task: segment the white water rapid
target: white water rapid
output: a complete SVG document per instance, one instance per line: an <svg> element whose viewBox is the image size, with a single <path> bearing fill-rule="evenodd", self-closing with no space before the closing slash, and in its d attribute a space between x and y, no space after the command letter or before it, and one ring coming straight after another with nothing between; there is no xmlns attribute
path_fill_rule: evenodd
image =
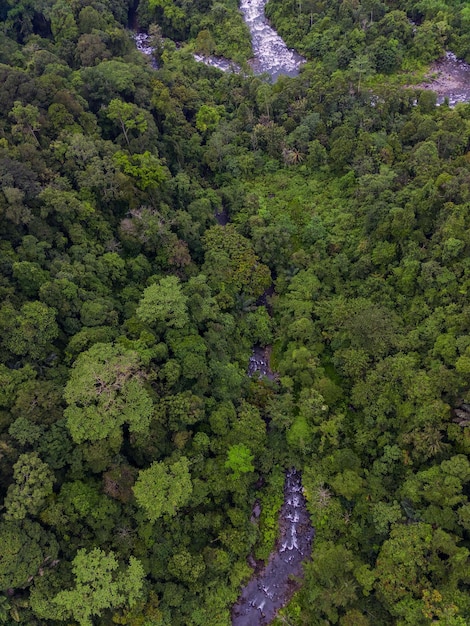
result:
<svg viewBox="0 0 470 626"><path fill-rule="evenodd" d="M252 40L253 58L248 62L255 74L268 74L274 82L280 75L296 76L305 59L296 52L288 48L283 40L270 25L265 15L264 11L267 0L240 0L240 10L250 31ZM226 72L240 72L241 68L231 60L221 57L209 56L194 54L194 58L198 61ZM151 57L153 50L148 44L149 36L144 33L134 34L135 46L143 53ZM151 63L156 67L155 60Z"/></svg>
<svg viewBox="0 0 470 626"><path fill-rule="evenodd" d="M296 76L299 72L300 67L306 60L298 54L288 48L283 40L269 24L264 12L267 0L241 0L240 9L249 28L251 34L253 51L254 55L251 65L256 74L267 73L275 80L281 75Z"/></svg>

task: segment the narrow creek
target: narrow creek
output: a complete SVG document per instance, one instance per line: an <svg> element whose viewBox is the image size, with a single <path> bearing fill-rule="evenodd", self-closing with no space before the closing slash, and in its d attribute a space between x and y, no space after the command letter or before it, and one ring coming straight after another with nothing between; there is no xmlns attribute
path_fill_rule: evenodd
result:
<svg viewBox="0 0 470 626"><path fill-rule="evenodd" d="M239 599L232 609L232 626L266 626L272 622L278 610L286 605L300 584L303 562L310 558L314 533L303 493L300 471L292 467L286 473L284 488L284 501L279 513L279 532L276 545L263 569L254 573L253 577L241 591ZM253 59L249 62L256 74L267 73L274 81L281 75L296 76L305 59L288 48L282 39L269 24L264 12L267 0L241 0L240 8L252 36ZM270 369L270 347L255 345L249 360L248 376L263 376L276 381L276 374ZM238 67L227 59L194 55L197 61L217 67L223 71L241 71ZM134 37L137 48L147 55L152 56L148 35L137 33ZM272 284L257 302L257 306L265 306L270 313L269 298L275 291ZM224 226L231 221L228 212L224 209L214 216L219 225ZM257 512L259 517L259 504L256 504Z"/></svg>
<svg viewBox="0 0 470 626"><path fill-rule="evenodd" d="M275 547L266 564L260 571L255 571L253 576L241 592L238 600L232 608L232 626L267 626L275 618L277 611L285 606L299 587L303 572L303 562L310 558L314 533L302 488L301 474L297 469L291 468L286 473L284 488L284 501L279 513L279 532ZM251 377L261 376L275 381L277 377L270 367L270 346L254 345L249 360L247 373ZM273 282L258 299L256 305L265 307L271 315L270 297L275 293ZM213 215L220 226L224 226L231 220L226 208ZM258 500L254 505L252 521L256 522L261 512ZM247 561L255 568L257 564L251 555Z"/></svg>
<svg viewBox="0 0 470 626"><path fill-rule="evenodd" d="M285 606L299 586L303 571L303 562L310 558L314 533L303 492L300 472L293 467L286 472L284 488L284 501L279 514L279 534L275 548L269 557L266 566L256 573L242 590L239 599L232 609L232 626L267 626L274 618L278 610ZM276 380L276 374L271 370L269 361L270 347L254 346L248 367L249 376L264 376L271 380ZM260 298L266 300L273 291L273 285ZM259 517L259 503L255 503L258 510L255 518Z"/></svg>
<svg viewBox="0 0 470 626"><path fill-rule="evenodd" d="M271 554L267 564L260 573L253 577L243 589L237 602L232 609L232 626L267 626L274 618L278 610L285 606L300 585L304 561L310 557L314 534L303 493L300 473L293 468L286 473L284 492L284 502L281 508L279 519L280 533L276 548Z"/></svg>

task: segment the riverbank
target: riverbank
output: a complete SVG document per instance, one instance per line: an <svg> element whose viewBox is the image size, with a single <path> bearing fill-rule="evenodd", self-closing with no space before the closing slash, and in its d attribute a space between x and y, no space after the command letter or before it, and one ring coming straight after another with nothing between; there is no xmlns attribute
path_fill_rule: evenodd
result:
<svg viewBox="0 0 470 626"><path fill-rule="evenodd" d="M416 88L434 91L437 95L437 104L442 104L447 100L450 106L452 107L461 102L466 102L470 101L470 65L461 59L458 59L454 53L447 51L444 57L436 61L431 66L427 78L421 83L415 86Z"/></svg>

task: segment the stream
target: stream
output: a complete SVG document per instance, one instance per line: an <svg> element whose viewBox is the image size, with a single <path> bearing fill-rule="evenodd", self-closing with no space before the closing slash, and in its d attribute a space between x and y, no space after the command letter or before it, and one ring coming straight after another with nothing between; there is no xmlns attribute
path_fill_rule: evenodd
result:
<svg viewBox="0 0 470 626"><path fill-rule="evenodd" d="M265 15L264 11L267 0L240 0L240 10L250 31L252 40L253 58L248 62L256 75L267 73L274 81L281 75L294 76L298 75L301 66L306 60L296 52L288 48L283 40L270 25ZM209 56L194 53L193 55L196 61L201 62L209 66L215 67L224 72L240 72L241 68L234 62L223 57ZM147 55L152 56L152 48L148 45L149 37L146 33L136 33L134 37L137 49ZM155 60L151 64L156 67Z"/></svg>
<svg viewBox="0 0 470 626"><path fill-rule="evenodd" d="M247 560L255 569L253 577L241 591L238 601L232 608L232 626L268 626L276 615L277 611L286 605L300 585L303 572L303 562L310 558L314 533L302 488L301 473L292 467L286 474L284 488L284 501L279 514L279 534L274 550L270 555L267 563L260 571L256 571L256 562L251 555ZM271 346L254 345L249 361L247 374L251 377L264 377L273 381L277 381L277 376L270 366ZM271 315L270 297L274 292L274 282L256 301L257 306L265 306ZM228 214L223 211L215 216L219 224L224 225L230 220ZM261 512L259 501L255 501L251 522L255 523Z"/></svg>
<svg viewBox="0 0 470 626"><path fill-rule="evenodd" d="M254 573L253 577L241 591L239 599L232 609L232 626L266 626L272 622L278 610L286 605L300 585L303 561L310 558L314 532L307 509L301 481L301 474L294 467L286 472L284 491L284 501L279 514L279 537L264 569ZM255 74L268 74L274 82L281 75L296 76L305 59L294 51L289 50L282 39L269 24L264 12L267 0L241 0L240 9L250 30L254 57L249 63ZM270 347L255 345L249 360L248 376L262 376L274 381L277 377L270 367ZM196 60L225 71L237 72L241 69L230 60L194 54ZM134 37L137 48L150 57L152 53L148 35L137 33ZM257 301L257 306L265 306L270 313L269 298L275 290L272 284ZM219 225L225 226L230 220L227 210L223 209L214 216ZM259 517L260 511L259 503L254 504L254 520ZM255 560L250 556L249 563ZM156 67L155 59L151 64Z"/></svg>
<svg viewBox="0 0 470 626"><path fill-rule="evenodd" d="M280 514L280 534L275 551L271 554L267 564L259 574L251 579L249 583L244 587L238 600L232 610L232 626L266 626L271 623L279 609L285 606L299 586L299 581L294 579L302 577L302 562L310 556L314 533L306 507L305 499L303 495L300 473L293 468L286 473L284 492L284 502Z"/></svg>

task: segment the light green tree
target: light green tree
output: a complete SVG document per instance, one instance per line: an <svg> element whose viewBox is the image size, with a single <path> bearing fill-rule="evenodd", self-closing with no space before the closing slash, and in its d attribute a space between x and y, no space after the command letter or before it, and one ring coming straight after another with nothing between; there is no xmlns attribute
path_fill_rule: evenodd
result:
<svg viewBox="0 0 470 626"><path fill-rule="evenodd" d="M142 565L138 560L131 556L128 566L124 571L112 551L108 554L97 548L88 552L84 549L79 550L73 561L73 572L75 576L75 585L73 589L62 591L55 596L53 603L66 609L73 618L82 626L91 626L93 622L93 616L99 616L104 609L126 606L133 607L142 593L144 573Z"/></svg>
<svg viewBox="0 0 470 626"><path fill-rule="evenodd" d="M119 99L112 99L107 108L107 117L112 120L118 123L123 133L125 139L128 146L130 145L129 138L129 131L136 130L140 133L147 131L147 122L143 112L135 105L131 103L127 103Z"/></svg>
<svg viewBox="0 0 470 626"><path fill-rule="evenodd" d="M39 111L37 107L31 104L22 105L20 101L15 101L14 105L10 112L10 116L15 122L11 130L14 134L26 136L32 138L35 143L39 145L37 134L41 127L39 120Z"/></svg>
<svg viewBox="0 0 470 626"><path fill-rule="evenodd" d="M125 423L129 424L131 432L144 432L148 429L153 410L152 401L144 386L144 377L139 356L136 352L119 345L97 343L88 350L79 355L73 367L71 376L65 388L64 396L69 406L64 411L68 427L73 439L76 443L101 440L114 433Z"/></svg>
<svg viewBox="0 0 470 626"><path fill-rule="evenodd" d="M234 478L238 478L242 474L251 472L255 470L253 463L254 458L249 447L244 444L231 445L228 450L227 455L227 459L225 463L225 468L232 470Z"/></svg>
<svg viewBox="0 0 470 626"><path fill-rule="evenodd" d="M113 159L115 163L122 171L133 179L137 188L142 191L148 191L160 188L164 182L168 177L168 171L159 158L155 153L147 150L141 154L133 154L130 156L123 151L119 151L114 154Z"/></svg>
<svg viewBox="0 0 470 626"><path fill-rule="evenodd" d="M187 304L187 297L183 294L180 281L176 276L169 276L163 278L146 288L137 309L137 316L143 321L149 324L156 325L163 324L168 327L175 328L182 328L187 325L188 321Z"/></svg>
<svg viewBox="0 0 470 626"><path fill-rule="evenodd" d="M211 106L207 105L202 105L199 110L196 116L196 128L202 132L206 132L208 130L214 130L220 120L220 114L216 107Z"/></svg>
<svg viewBox="0 0 470 626"><path fill-rule="evenodd" d="M177 510L188 502L193 488L189 468L189 462L186 457L182 457L170 465L163 462L155 462L147 469L140 471L137 481L133 489L138 505L143 508L148 519L153 522L163 515L175 516Z"/></svg>

